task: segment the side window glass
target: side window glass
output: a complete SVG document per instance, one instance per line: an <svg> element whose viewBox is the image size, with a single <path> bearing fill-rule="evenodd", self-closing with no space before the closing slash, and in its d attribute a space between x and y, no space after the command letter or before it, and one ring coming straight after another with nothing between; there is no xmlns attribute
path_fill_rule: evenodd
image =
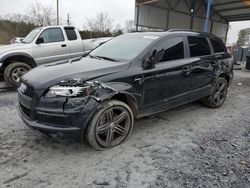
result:
<svg viewBox="0 0 250 188"><path fill-rule="evenodd" d="M220 42L214 39L211 39L211 42L215 53L226 52L227 51L224 45Z"/></svg>
<svg viewBox="0 0 250 188"><path fill-rule="evenodd" d="M48 43L59 42L64 41L64 37L62 32L60 28L49 28L51 29L46 29L45 32L44 30L40 36L41 37L43 37L44 41L44 43Z"/></svg>
<svg viewBox="0 0 250 188"><path fill-rule="evenodd" d="M183 59L184 57L184 45L183 38L181 37L174 37L166 40L157 47L157 49L158 51L164 49L164 54L162 60L160 62L170 61L172 60Z"/></svg>
<svg viewBox="0 0 250 188"><path fill-rule="evenodd" d="M77 36L74 28L65 28L65 30L68 40L72 41L73 40L77 40Z"/></svg>
<svg viewBox="0 0 250 188"><path fill-rule="evenodd" d="M202 37L190 36L188 36L189 47L190 51L190 57L197 57L206 55L210 55L211 54L211 50L209 46L209 44L206 38Z"/></svg>

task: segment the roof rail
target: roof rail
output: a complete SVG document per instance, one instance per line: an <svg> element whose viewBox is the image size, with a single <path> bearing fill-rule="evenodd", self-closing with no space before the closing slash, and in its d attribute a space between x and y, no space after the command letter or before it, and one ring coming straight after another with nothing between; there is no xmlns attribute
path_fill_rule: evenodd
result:
<svg viewBox="0 0 250 188"><path fill-rule="evenodd" d="M188 29L170 29L166 31L170 32L183 31L187 31L194 32L192 30Z"/></svg>
<svg viewBox="0 0 250 188"><path fill-rule="evenodd" d="M188 32L198 33L206 35L212 35L216 36L214 34L207 32L200 31L196 31L188 29L171 29L166 32L175 32L179 31Z"/></svg>

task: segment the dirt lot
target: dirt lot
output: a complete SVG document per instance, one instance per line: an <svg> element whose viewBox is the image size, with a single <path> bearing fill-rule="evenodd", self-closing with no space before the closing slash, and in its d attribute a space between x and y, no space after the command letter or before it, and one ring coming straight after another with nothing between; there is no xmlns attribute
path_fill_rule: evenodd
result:
<svg viewBox="0 0 250 188"><path fill-rule="evenodd" d="M95 151L85 144L73 143L69 141L61 142L54 142L38 136L28 129L20 119L16 110L17 100L17 95L15 91L0 91L0 187L128 187L224 187L250 187L250 72L242 71L235 71L235 78L230 90L228 99L221 109L210 109L197 102L187 105L150 117L142 119L136 122L134 130L129 140L122 145L111 150L100 152Z"/></svg>

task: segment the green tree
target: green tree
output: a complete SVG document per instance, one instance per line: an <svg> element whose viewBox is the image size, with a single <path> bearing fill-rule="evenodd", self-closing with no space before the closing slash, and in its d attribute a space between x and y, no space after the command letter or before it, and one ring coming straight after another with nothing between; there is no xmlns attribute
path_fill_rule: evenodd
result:
<svg viewBox="0 0 250 188"><path fill-rule="evenodd" d="M244 30L240 30L238 36L237 45L244 46L245 44L245 39L247 34L246 29L242 29Z"/></svg>
<svg viewBox="0 0 250 188"><path fill-rule="evenodd" d="M30 31L36 27L37 26L31 23L26 23L22 21L20 22L13 21L7 20L0 20L0 44L7 44L10 42L11 38L16 37L25 37Z"/></svg>

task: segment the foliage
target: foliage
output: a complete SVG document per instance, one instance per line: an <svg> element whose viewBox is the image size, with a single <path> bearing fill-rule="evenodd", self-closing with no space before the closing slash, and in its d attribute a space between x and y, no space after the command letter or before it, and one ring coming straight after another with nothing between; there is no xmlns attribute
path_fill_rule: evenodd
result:
<svg viewBox="0 0 250 188"><path fill-rule="evenodd" d="M30 18L29 21L34 24L37 25L41 26L56 25L56 19L55 10L53 8L49 7L45 7L38 3L34 4L32 4L27 10L27 16L28 14Z"/></svg>
<svg viewBox="0 0 250 188"><path fill-rule="evenodd" d="M26 9L25 14L21 14L17 13L10 14L5 16L6 19L12 21L16 22L20 22L31 23L35 25L40 26L56 25L56 18L55 11L54 9L49 7L45 7L38 3L34 4L32 4Z"/></svg>
<svg viewBox="0 0 250 188"><path fill-rule="evenodd" d="M14 37L25 37L30 31L36 27L40 26L55 25L56 23L56 19L55 12L53 9L49 7L45 7L38 3L29 6L26 10L24 14L16 13L5 15L4 18L0 17L0 44L8 44L10 40Z"/></svg>
<svg viewBox="0 0 250 188"><path fill-rule="evenodd" d="M88 30L96 32L108 32L112 30L113 26L113 21L109 16L107 13L101 13L103 12L96 14L96 17L88 18L85 24L85 28Z"/></svg>
<svg viewBox="0 0 250 188"><path fill-rule="evenodd" d="M237 45L244 46L245 44L245 39L247 34L246 29L242 29L244 30L240 30L238 36Z"/></svg>
<svg viewBox="0 0 250 188"><path fill-rule="evenodd" d="M13 37L23 37L27 35L30 31L36 27L37 26L31 23L26 23L22 21L20 22L11 21L7 20L0 20L0 44L8 44Z"/></svg>
<svg viewBox="0 0 250 188"><path fill-rule="evenodd" d="M136 30L134 21L132 20L127 20L125 23L125 32L132 32Z"/></svg>
<svg viewBox="0 0 250 188"><path fill-rule="evenodd" d="M17 13L6 15L3 18L0 14L0 44L8 44L10 40L14 37L25 37L30 31L36 27L40 26L55 25L56 23L56 19L55 12L52 8L48 7L44 7L40 4L36 3L31 5L26 9L25 14L19 14ZM119 24L118 23L113 30L113 21L107 13L100 12L94 17L87 19L84 25L84 30L80 32L82 39L86 39L104 37L114 37L122 34L125 32L131 32L135 30L135 28L133 20L127 20L124 27Z"/></svg>
<svg viewBox="0 0 250 188"><path fill-rule="evenodd" d="M120 31L114 32L116 31L112 32L108 32L110 31L104 32L96 31L82 30L84 31L79 31L82 39L100 38L103 37L115 37L119 35L123 34L123 32L119 30Z"/></svg>

